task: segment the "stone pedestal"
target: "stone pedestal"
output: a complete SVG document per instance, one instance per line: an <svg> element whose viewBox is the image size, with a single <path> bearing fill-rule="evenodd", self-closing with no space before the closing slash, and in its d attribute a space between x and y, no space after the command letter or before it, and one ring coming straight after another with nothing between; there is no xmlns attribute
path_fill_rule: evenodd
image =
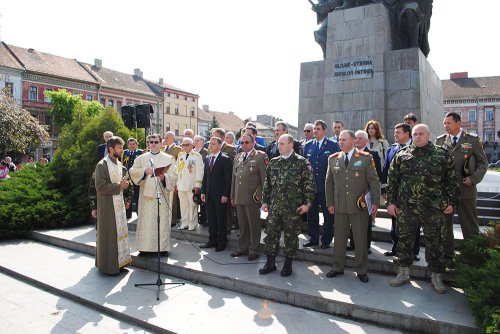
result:
<svg viewBox="0 0 500 334"><path fill-rule="evenodd" d="M417 48L392 51L391 28L388 10L381 4L374 4L341 11L335 11L329 14L329 19L326 60L302 63L300 72L299 117L298 123L299 129L306 123L322 118L330 126L334 120L341 120L347 129L357 130L362 129L369 120L374 119L380 122L386 136L391 142L394 125L402 121L407 113L413 112L422 123L427 123L434 137L442 132L442 121L443 115L441 82L422 52Z"/></svg>

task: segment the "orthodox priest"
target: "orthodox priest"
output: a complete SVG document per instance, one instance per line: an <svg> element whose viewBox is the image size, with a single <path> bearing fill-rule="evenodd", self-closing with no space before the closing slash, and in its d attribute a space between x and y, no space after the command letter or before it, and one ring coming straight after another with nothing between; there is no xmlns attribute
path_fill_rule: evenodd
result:
<svg viewBox="0 0 500 334"><path fill-rule="evenodd" d="M123 173L122 165L118 159L122 154L124 142L120 137L113 136L107 141L106 146L108 154L97 164L95 172L95 187L97 199L97 230L96 253L96 265L99 271L105 274L111 275L115 275L119 274L121 268L131 263L130 246L128 235L128 230L125 207L123 196L123 192L129 187L129 183Z"/></svg>
<svg viewBox="0 0 500 334"><path fill-rule="evenodd" d="M137 227L136 234L136 247L139 252L139 256L143 256L148 254L157 252L157 240L158 236L157 221L157 192L160 193L160 254L163 256L169 256L170 244L171 205L169 202L169 193L175 186L178 176L174 157L166 153L161 151L162 138L159 134L150 135L149 142L150 151L136 158L132 167L129 171L132 182L140 187L139 194ZM153 170L157 176L156 181L153 175Z"/></svg>

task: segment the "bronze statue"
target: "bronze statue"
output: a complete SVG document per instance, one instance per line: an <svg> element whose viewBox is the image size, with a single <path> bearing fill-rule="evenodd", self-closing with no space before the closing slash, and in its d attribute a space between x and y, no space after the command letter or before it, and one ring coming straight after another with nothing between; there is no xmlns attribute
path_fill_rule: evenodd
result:
<svg viewBox="0 0 500 334"><path fill-rule="evenodd" d="M327 40L328 18L328 14L334 10L342 4L343 0L319 0L318 4L314 4L311 0L308 1L312 4L312 9L317 15L317 24L321 24L319 29L314 32L315 41L319 44L322 49L323 53L323 58L326 59L326 44Z"/></svg>

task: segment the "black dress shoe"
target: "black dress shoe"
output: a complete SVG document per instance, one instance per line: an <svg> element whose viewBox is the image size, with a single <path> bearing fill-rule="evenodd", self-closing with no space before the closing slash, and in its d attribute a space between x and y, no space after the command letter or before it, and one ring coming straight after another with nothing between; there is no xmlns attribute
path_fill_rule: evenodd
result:
<svg viewBox="0 0 500 334"><path fill-rule="evenodd" d="M413 259L415 260L413 261L418 261L416 262L420 261L420 257L417 253L417 255L414 255Z"/></svg>
<svg viewBox="0 0 500 334"><path fill-rule="evenodd" d="M310 247L317 246L320 244L317 242L313 242L309 240L310 241L305 242L303 245L303 247Z"/></svg>
<svg viewBox="0 0 500 334"><path fill-rule="evenodd" d="M169 256L169 252L167 251L162 251L161 253L160 251L160 256L164 257L168 257Z"/></svg>
<svg viewBox="0 0 500 334"><path fill-rule="evenodd" d="M216 252L220 252L225 250L226 249L226 245L220 245L222 246L217 246L215 249Z"/></svg>
<svg viewBox="0 0 500 334"><path fill-rule="evenodd" d="M397 253L390 251L388 251L384 253L384 256L395 256L396 254Z"/></svg>
<svg viewBox="0 0 500 334"><path fill-rule="evenodd" d="M322 244L321 247L321 249L326 249L330 248L330 245L328 244Z"/></svg>
<svg viewBox="0 0 500 334"><path fill-rule="evenodd" d="M204 244L199 246L201 248L212 248L217 246L214 244L209 242L209 243Z"/></svg>
<svg viewBox="0 0 500 334"><path fill-rule="evenodd" d="M358 277L361 282L366 283L369 281L368 276L367 274L358 274Z"/></svg>
<svg viewBox="0 0 500 334"><path fill-rule="evenodd" d="M332 270L329 271L326 275L326 277L331 278L335 277L339 275L343 275L344 273L343 271L341 272L336 271L332 269Z"/></svg>

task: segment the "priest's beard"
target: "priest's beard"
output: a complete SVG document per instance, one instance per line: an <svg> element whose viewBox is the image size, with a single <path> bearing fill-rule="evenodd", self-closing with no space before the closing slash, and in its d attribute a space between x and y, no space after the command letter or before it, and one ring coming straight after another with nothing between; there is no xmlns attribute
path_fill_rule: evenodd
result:
<svg viewBox="0 0 500 334"><path fill-rule="evenodd" d="M115 159L117 159L121 157L121 155L115 152L112 154L112 157Z"/></svg>

